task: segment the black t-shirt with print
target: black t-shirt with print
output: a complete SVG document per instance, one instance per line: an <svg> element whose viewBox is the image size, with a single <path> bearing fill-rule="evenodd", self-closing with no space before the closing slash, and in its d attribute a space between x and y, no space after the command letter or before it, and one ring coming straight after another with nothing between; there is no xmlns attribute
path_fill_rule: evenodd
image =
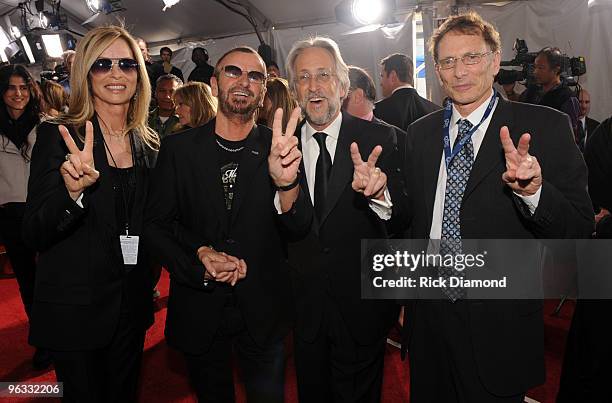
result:
<svg viewBox="0 0 612 403"><path fill-rule="evenodd" d="M225 207L228 213L231 212L234 195L239 169L239 163L246 139L239 141L229 141L217 135L216 137L219 153L219 164L225 199Z"/></svg>

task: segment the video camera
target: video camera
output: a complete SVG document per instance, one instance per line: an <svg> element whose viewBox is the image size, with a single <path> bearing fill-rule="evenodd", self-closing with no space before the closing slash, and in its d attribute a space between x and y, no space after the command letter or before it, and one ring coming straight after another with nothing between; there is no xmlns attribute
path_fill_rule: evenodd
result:
<svg viewBox="0 0 612 403"><path fill-rule="evenodd" d="M521 70L511 69L501 69L495 79L500 85L509 84L520 81L527 87L537 84L534 73L535 65L536 52L529 52L527 45L525 41L517 38L513 46L515 56L513 60L507 61L501 61L500 66L517 67L521 67ZM561 69L561 79L566 85L573 86L577 85L578 81L578 77L586 73L586 65L585 58L581 56L571 58L564 54Z"/></svg>
<svg viewBox="0 0 612 403"><path fill-rule="evenodd" d="M42 80L46 80L51 81L60 82L68 78L69 74L63 65L57 65L54 70L45 70L41 71L40 75Z"/></svg>

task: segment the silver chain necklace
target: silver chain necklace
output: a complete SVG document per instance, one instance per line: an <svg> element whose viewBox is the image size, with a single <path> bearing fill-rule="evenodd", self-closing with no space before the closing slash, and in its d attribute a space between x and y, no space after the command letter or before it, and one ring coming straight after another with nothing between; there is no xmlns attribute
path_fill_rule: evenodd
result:
<svg viewBox="0 0 612 403"><path fill-rule="evenodd" d="M240 147L236 149L232 149L225 146L224 146L217 138L216 141L219 147L228 152L236 153L237 152L242 151L244 148L244 146Z"/></svg>

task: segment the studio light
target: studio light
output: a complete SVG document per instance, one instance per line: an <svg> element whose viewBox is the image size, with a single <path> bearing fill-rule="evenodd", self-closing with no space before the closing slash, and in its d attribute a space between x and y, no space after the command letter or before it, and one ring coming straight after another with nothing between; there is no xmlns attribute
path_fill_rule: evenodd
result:
<svg viewBox="0 0 612 403"><path fill-rule="evenodd" d="M10 29L11 33L15 39L19 39L21 37L21 33L20 29L16 26L11 26Z"/></svg>
<svg viewBox="0 0 612 403"><path fill-rule="evenodd" d="M22 36L20 39L26 54L30 62L30 64L34 64L36 61L29 43L26 37Z"/></svg>
<svg viewBox="0 0 612 403"><path fill-rule="evenodd" d="M86 4L90 11L91 11L94 13L96 13L100 11L101 9L101 5L99 0L86 0Z"/></svg>
<svg viewBox="0 0 612 403"><path fill-rule="evenodd" d="M0 60L3 62L8 62L8 58L5 52L5 48L9 45L10 41L7 35L2 27L0 27Z"/></svg>
<svg viewBox="0 0 612 403"><path fill-rule="evenodd" d="M378 21L383 13L383 4L378 0L354 0L352 6L352 14L355 19L358 23L362 25L366 25L374 23Z"/></svg>
<svg viewBox="0 0 612 403"><path fill-rule="evenodd" d="M64 51L59 34L53 34L49 35L45 34L41 35L47 55L52 58L57 58L61 57Z"/></svg>
<svg viewBox="0 0 612 403"><path fill-rule="evenodd" d="M395 0L342 0L335 8L336 19L340 22L353 26L361 26L373 24L387 24L396 22L394 16L396 9L396 4Z"/></svg>
<svg viewBox="0 0 612 403"><path fill-rule="evenodd" d="M164 4L162 11L166 11L169 8L177 4L180 0L163 0Z"/></svg>
<svg viewBox="0 0 612 403"><path fill-rule="evenodd" d="M49 25L49 23L48 18L42 13L44 12L40 12L39 15L39 24L40 28L45 29L47 29Z"/></svg>
<svg viewBox="0 0 612 403"><path fill-rule="evenodd" d="M0 50L4 50L10 43L10 41L6 33L2 27L0 25Z"/></svg>

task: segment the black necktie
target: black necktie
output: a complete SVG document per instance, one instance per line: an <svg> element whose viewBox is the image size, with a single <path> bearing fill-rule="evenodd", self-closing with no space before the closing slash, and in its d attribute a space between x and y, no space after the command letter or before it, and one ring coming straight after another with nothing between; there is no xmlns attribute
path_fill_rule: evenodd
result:
<svg viewBox="0 0 612 403"><path fill-rule="evenodd" d="M329 177L331 172L332 164L331 157L327 149L325 142L327 134L322 132L318 132L313 135L319 146L320 150L316 165L316 169L314 193L314 203L315 211L319 220L321 220L324 210Z"/></svg>

